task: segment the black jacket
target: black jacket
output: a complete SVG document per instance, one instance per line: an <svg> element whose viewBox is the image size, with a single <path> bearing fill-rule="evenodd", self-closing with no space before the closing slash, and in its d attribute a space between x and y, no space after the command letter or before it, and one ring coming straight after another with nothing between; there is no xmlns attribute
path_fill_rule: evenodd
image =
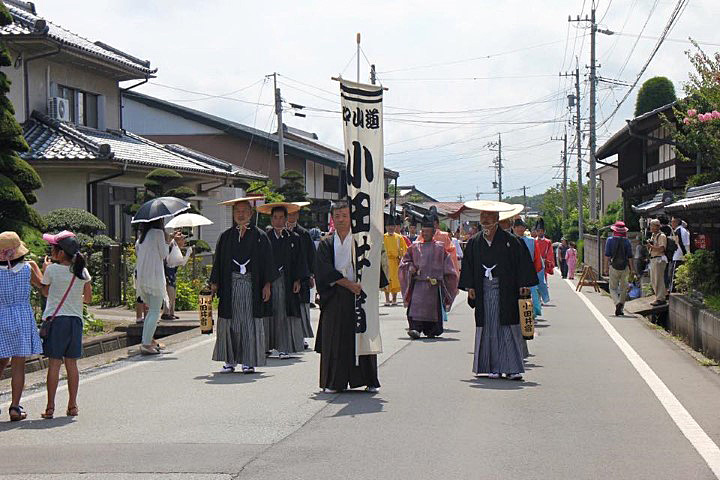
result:
<svg viewBox="0 0 720 480"><path fill-rule="evenodd" d="M262 289L265 284L274 281L278 275L274 262L272 249L267 235L260 229L254 225L250 225L245 235L251 235L250 242L253 246L251 256L253 307L253 317L258 318L272 316L272 307L271 302L262 302ZM217 243L212 270L209 283L218 285L219 309L218 316L225 318L232 318L232 283L233 261L233 244L238 242L238 231L233 227L222 233Z"/></svg>
<svg viewBox="0 0 720 480"><path fill-rule="evenodd" d="M527 249L516 237L498 228L490 248L484 239L481 232L473 236L468 242L464 252L459 283L459 288L464 290L475 289L476 299L472 301L468 299L469 305L475 309L475 318L476 326L484 327L484 294L483 283L485 272L480 259L482 251L491 250L496 266L492 273L494 277L499 278L500 298L500 324L505 325L519 324L519 310L518 306L519 292L520 287L531 287L537 285L539 281Z"/></svg>
<svg viewBox="0 0 720 480"><path fill-rule="evenodd" d="M299 294L293 293L293 282L298 281L306 284L309 277L309 273L301 243L300 237L295 233L288 230L283 230L282 238L277 239L271 226L266 231L273 251L273 257L276 271L280 272L281 266L284 274L286 309L286 315L294 317L301 317L300 304L301 302Z"/></svg>
<svg viewBox="0 0 720 480"><path fill-rule="evenodd" d="M299 236L301 249L304 255L309 274L308 278L314 274L315 245L307 229L306 229L298 224L291 231ZM302 282L302 287L299 295L301 303L310 303L310 286L308 280Z"/></svg>

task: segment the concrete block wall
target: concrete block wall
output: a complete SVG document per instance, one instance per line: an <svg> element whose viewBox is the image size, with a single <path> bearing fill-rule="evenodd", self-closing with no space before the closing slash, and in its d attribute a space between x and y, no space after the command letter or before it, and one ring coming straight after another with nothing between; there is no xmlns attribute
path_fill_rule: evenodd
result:
<svg viewBox="0 0 720 480"><path fill-rule="evenodd" d="M668 327L673 334L682 338L694 349L715 360L720 361L720 314L710 311L697 302L682 295L671 295L669 301Z"/></svg>

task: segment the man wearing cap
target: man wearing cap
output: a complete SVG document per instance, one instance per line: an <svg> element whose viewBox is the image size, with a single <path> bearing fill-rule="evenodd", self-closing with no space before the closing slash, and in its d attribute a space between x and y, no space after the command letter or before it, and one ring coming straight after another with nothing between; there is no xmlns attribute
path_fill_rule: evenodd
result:
<svg viewBox="0 0 720 480"><path fill-rule="evenodd" d="M321 354L320 367L320 387L326 393L336 393L347 389L365 386L368 392L377 392L380 386L377 373L377 355L361 355L356 358L356 333L355 296L362 294L362 284L357 282L353 258L350 211L348 203L341 200L334 203L330 209L336 231L321 240L318 246L314 268L321 312L316 336L315 351Z"/></svg>
<svg viewBox="0 0 720 480"><path fill-rule="evenodd" d="M271 284L279 276L274 264L272 247L266 234L252 222L253 212L252 202L262 201L262 197L244 197L220 203L232 206L233 220L233 227L223 232L218 240L210 280L212 291L219 296L217 335L212 360L225 362L221 373L233 373L237 365L241 365L243 373L254 373L255 367L266 365L266 348L264 318L272 315L271 296Z"/></svg>
<svg viewBox="0 0 720 480"><path fill-rule="evenodd" d="M538 293L541 301L545 304L549 303L550 299L547 281L547 275L553 275L555 266L553 248L551 240L545 237L545 228L543 218L538 218L534 229L537 234L536 242L538 243L538 248L543 268L537 275L539 280L538 287Z"/></svg>
<svg viewBox="0 0 720 480"><path fill-rule="evenodd" d="M408 334L412 339L419 339L423 333L430 339L443 334L443 323L457 293L458 273L454 267L450 256L445 250L442 244L432 241L434 230L434 219L426 216L423 220L421 233L424 242L411 245L401 262L399 268L399 276L409 325Z"/></svg>
<svg viewBox="0 0 720 480"><path fill-rule="evenodd" d="M517 218L514 222L513 232L527 249L534 267L536 273L542 271L542 264L537 242L532 237L524 235L528 226L521 218ZM533 286L531 289L531 296L533 303L534 314L537 318L542 315L542 307L538 292L537 286Z"/></svg>
<svg viewBox="0 0 720 480"><path fill-rule="evenodd" d="M298 222L301 209L309 204L309 202L292 202L299 207L297 211L288 212L288 218L287 227L290 232L298 235L300 242L300 247L304 257L309 274L307 280L302 283L299 294L301 319L304 338L313 338L314 334L311 323L310 314L310 305L314 299L312 299L310 293L315 285L314 281L313 268L315 253L315 246L308 230L301 226ZM306 342L305 348L309 347Z"/></svg>
<svg viewBox="0 0 720 480"><path fill-rule="evenodd" d="M399 264L407 250L407 246L402 236L396 233L396 221L391 215L386 215L386 232L384 236L384 245L388 260L388 270L387 272L389 284L385 289L386 306L395 306L397 303L397 296L401 289L398 273Z"/></svg>
<svg viewBox="0 0 720 480"><path fill-rule="evenodd" d="M266 231L272 246L274 260L278 275L272 286L272 316L265 318L267 351L277 350L280 360L289 358L290 354L304 350L303 332L299 294L303 283L308 281L309 275L305 254L301 246L300 236L286 229L288 212L299 212L299 207L293 203L278 202L258 206L258 212L270 215L271 224Z"/></svg>
<svg viewBox="0 0 720 480"><path fill-rule="evenodd" d="M486 374L491 378L499 378L503 373L510 380L521 380L524 372L522 335L520 325L518 299L529 293L529 288L538 284L538 277L526 251L517 239L498 227L500 212L512 210L512 206L503 202L474 201L465 203L467 208L480 211L481 232L470 239L466 247L460 276L459 287L468 292L468 302L475 310L476 333L473 366L475 375Z"/></svg>
<svg viewBox="0 0 720 480"><path fill-rule="evenodd" d="M651 219L650 224L651 238L647 241L650 258L650 275L651 283L656 299L650 304L654 306L664 305L666 302L667 290L665 280L665 271L668 261L665 252L667 245L667 237L661 230L661 222L657 219Z"/></svg>
<svg viewBox="0 0 720 480"><path fill-rule="evenodd" d="M617 221L611 228L613 236L607 239L605 247L605 256L609 264L609 289L611 297L615 305L615 316L623 315L624 311L624 304L626 300L628 288L628 274L633 274L633 251L632 246L627 236L628 230L623 221Z"/></svg>
<svg viewBox="0 0 720 480"><path fill-rule="evenodd" d="M460 264L458 260L457 251L453 243L449 234L441 230L439 218L436 207L432 206L430 209L428 215L434 219L434 227L435 231L433 236L432 241L441 243L450 256L454 267L459 274L460 268ZM419 242L424 242L422 235L418 239Z"/></svg>

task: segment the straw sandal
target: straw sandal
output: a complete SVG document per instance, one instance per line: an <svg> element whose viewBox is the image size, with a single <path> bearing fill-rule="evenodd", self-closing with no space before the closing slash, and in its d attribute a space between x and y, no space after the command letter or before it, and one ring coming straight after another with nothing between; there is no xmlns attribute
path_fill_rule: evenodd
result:
<svg viewBox="0 0 720 480"><path fill-rule="evenodd" d="M68 407L66 413L66 415L70 417L74 417L79 415L79 410L77 406L73 406L75 407Z"/></svg>
<svg viewBox="0 0 720 480"><path fill-rule="evenodd" d="M47 407L44 413L41 414L41 418L46 419L53 419L54 417L54 411L55 411L54 407Z"/></svg>

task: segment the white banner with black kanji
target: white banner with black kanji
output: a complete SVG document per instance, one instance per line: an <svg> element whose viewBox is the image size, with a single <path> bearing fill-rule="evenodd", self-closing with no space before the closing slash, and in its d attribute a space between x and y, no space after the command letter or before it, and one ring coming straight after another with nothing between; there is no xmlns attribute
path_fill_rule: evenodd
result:
<svg viewBox="0 0 720 480"><path fill-rule="evenodd" d="M383 353L379 321L379 288L383 239L384 177L383 144L383 112L382 108L383 90L382 86L368 85L342 80L340 84L345 150L347 189L351 213L354 257L357 279L362 284L363 292L355 300L357 343L357 355L367 355Z"/></svg>

